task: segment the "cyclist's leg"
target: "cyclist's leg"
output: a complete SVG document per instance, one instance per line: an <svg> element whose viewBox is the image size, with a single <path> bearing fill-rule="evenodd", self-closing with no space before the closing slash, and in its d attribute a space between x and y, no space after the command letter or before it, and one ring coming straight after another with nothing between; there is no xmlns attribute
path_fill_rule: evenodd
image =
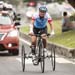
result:
<svg viewBox="0 0 75 75"><path fill-rule="evenodd" d="M35 35L36 33L37 35L38 31L35 27L33 30L34 34L34 36L31 37L32 41L32 53L33 57L32 61L33 59L33 64L36 65L38 64L38 60L36 58L36 43L37 37Z"/></svg>
<svg viewBox="0 0 75 75"><path fill-rule="evenodd" d="M31 38L32 42L31 48L32 50L32 54L35 54L36 44L36 40L37 40L36 36L32 36Z"/></svg>
<svg viewBox="0 0 75 75"><path fill-rule="evenodd" d="M34 36L31 37L32 43L31 42L32 46L31 44L32 49L32 53L35 54L36 44L37 37L34 35L38 33L38 32L37 28L33 27L35 28L33 28Z"/></svg>
<svg viewBox="0 0 75 75"><path fill-rule="evenodd" d="M36 40L37 40L36 36L32 36L32 44L31 49L32 53L33 57L32 55L32 60L34 65L37 65L36 54Z"/></svg>
<svg viewBox="0 0 75 75"><path fill-rule="evenodd" d="M36 48L36 41L37 37L35 36L33 36L31 37L32 41L32 46L33 44Z"/></svg>
<svg viewBox="0 0 75 75"><path fill-rule="evenodd" d="M50 52L48 51L46 47L47 47L47 35L46 37L47 33L47 29L44 29L43 34L41 34L46 36L42 37L43 41L44 50L45 54L45 56L50 56Z"/></svg>
<svg viewBox="0 0 75 75"><path fill-rule="evenodd" d="M46 47L47 41L45 40L47 40L46 36L42 38L43 40L43 45L45 49Z"/></svg>
<svg viewBox="0 0 75 75"><path fill-rule="evenodd" d="M46 35L43 37L42 36L43 41L44 51L45 51L45 55L48 55L46 56L50 55L50 53L47 49L46 47L47 45L47 35L46 37L47 33L47 26L43 31L42 35Z"/></svg>
<svg viewBox="0 0 75 75"><path fill-rule="evenodd" d="M43 44L44 48L46 48L47 38L46 33L47 35L47 28L46 26L43 30L42 34ZM44 35L45 35L45 36L44 37Z"/></svg>

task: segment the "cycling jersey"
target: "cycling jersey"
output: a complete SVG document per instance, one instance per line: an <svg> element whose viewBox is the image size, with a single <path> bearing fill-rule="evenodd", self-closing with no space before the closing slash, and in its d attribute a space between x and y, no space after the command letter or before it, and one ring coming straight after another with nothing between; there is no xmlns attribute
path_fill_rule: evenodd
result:
<svg viewBox="0 0 75 75"><path fill-rule="evenodd" d="M34 27L39 28L45 28L47 24L47 22L50 22L51 24L52 20L51 16L47 13L45 14L44 18L40 18L39 13L35 13L32 18L33 21L34 19Z"/></svg>

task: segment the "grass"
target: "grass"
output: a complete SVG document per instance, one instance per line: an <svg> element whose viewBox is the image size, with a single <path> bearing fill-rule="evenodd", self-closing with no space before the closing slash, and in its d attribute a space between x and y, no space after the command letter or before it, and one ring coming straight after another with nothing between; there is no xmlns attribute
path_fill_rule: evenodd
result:
<svg viewBox="0 0 75 75"><path fill-rule="evenodd" d="M59 20L54 20L53 24L55 28L55 34L56 34L53 38L49 38L49 41L54 43L62 45L66 47L73 48L75 48L75 30L73 30L66 32L62 33L61 30L61 21ZM24 26L26 27L22 27L21 30L22 32L27 33L28 33L29 29L29 26ZM48 29L48 32L50 32L50 29ZM48 26L48 28L49 28L49 27Z"/></svg>
<svg viewBox="0 0 75 75"><path fill-rule="evenodd" d="M20 31L21 29L21 32L26 33L30 32L29 31L29 26L25 26L21 27Z"/></svg>

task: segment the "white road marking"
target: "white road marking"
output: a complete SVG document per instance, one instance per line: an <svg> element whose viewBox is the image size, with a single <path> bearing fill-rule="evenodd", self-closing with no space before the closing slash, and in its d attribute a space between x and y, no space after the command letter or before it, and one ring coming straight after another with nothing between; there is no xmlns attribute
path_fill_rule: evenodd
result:
<svg viewBox="0 0 75 75"><path fill-rule="evenodd" d="M69 60L61 57L58 55L56 55L56 62L59 63L64 64L68 63L71 64L75 64L75 62ZM26 64L32 64L32 59L26 59L25 65ZM20 40L28 45L32 44L31 43L27 41L20 38ZM21 62L21 58L15 58L20 62Z"/></svg>
<svg viewBox="0 0 75 75"><path fill-rule="evenodd" d="M32 59L25 59L25 64L32 64ZM19 60L17 61L22 62L21 59L22 58L16 58L16 60Z"/></svg>
<svg viewBox="0 0 75 75"><path fill-rule="evenodd" d="M56 58L56 62L62 64L75 64L75 62L73 62L63 58ZM25 64L32 64L32 59L28 58L30 59L25 59ZM17 61L22 62L21 59L22 58L16 58L16 60L19 60Z"/></svg>
<svg viewBox="0 0 75 75"><path fill-rule="evenodd" d="M56 63L65 64L75 64L75 62L67 60L68 59L60 58L56 58ZM30 59L25 59L25 64L32 64L32 59L28 58ZM22 62L21 59L22 58L16 58L16 60L19 60L17 61Z"/></svg>
<svg viewBox="0 0 75 75"><path fill-rule="evenodd" d="M31 43L21 38L20 39L20 40L28 45L31 45Z"/></svg>
<svg viewBox="0 0 75 75"><path fill-rule="evenodd" d="M69 64L75 64L75 62L62 58L56 58L56 62L59 63L63 63L64 64L68 63Z"/></svg>

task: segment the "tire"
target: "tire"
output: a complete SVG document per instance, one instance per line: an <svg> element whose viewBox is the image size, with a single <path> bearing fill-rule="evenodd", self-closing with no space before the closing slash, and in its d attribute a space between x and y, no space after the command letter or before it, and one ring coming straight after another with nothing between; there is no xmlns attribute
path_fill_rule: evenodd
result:
<svg viewBox="0 0 75 75"><path fill-rule="evenodd" d="M52 70L55 71L55 49L52 49L51 52L51 58Z"/></svg>
<svg viewBox="0 0 75 75"><path fill-rule="evenodd" d="M25 49L23 44L22 47L22 51L21 49L22 52L21 53L22 65L22 70L24 73L25 69Z"/></svg>
<svg viewBox="0 0 75 75"><path fill-rule="evenodd" d="M40 58L42 59L40 59L41 69L42 73L44 73L45 65L45 58L44 51L43 44L44 43L40 42L39 47Z"/></svg>

